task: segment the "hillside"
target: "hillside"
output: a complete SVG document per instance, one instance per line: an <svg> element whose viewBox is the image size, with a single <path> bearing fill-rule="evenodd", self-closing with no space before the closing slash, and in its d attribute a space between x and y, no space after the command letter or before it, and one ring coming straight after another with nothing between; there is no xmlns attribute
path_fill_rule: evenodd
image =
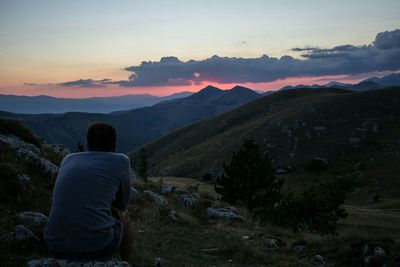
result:
<svg viewBox="0 0 400 267"><path fill-rule="evenodd" d="M351 206L345 206L350 215L348 219L339 222L338 236L321 236L308 232L296 233L289 230L261 223L255 219L241 206L233 207L221 201L210 184L193 179L169 177L152 177L148 183L136 179L133 184L136 189L131 192L131 199L128 207L135 232L132 255L129 264L136 266L311 266L365 266L366 262L386 263L390 266L396 266L400 261L397 238L400 232L398 223L400 212ZM1 201L0 206L0 261L2 266L105 266L106 263L95 262L77 263L62 261L55 263L49 258L42 235L51 203L51 194L60 162L68 152L65 148L48 144L17 123L0 119L0 146L2 153L0 160ZM378 249L388 256L376 256L374 250ZM106 266L130 266L125 262L112 264ZM369 249L365 252L366 244Z"/></svg>
<svg viewBox="0 0 400 267"><path fill-rule="evenodd" d="M244 139L254 139L256 143L260 144L263 152L269 152L271 156L275 158L277 167L288 169L304 170L304 165L315 157L322 157L332 162L353 154L364 154L376 160L383 155L389 155L393 151L399 151L400 145L398 141L400 114L400 88L394 87L375 91L359 92L353 92L337 89L307 89L285 90L262 98L242 106L226 113L188 126L156 140L144 146L149 155L150 174L155 175L166 175L202 178L206 173L217 175L221 170L222 163L227 161L234 150L238 148ZM130 153L131 158L135 161L137 150Z"/></svg>
<svg viewBox="0 0 400 267"><path fill-rule="evenodd" d="M60 143L68 146L71 150L75 150L78 142L86 143L86 130L88 123L96 121L102 121L112 123L117 129L119 134L118 147L120 151L125 152L129 151L147 142L193 122L225 112L261 96L248 88L236 87L230 90L223 90L209 86L198 92L187 97L165 101L150 107L146 107L137 109L106 114L73 112L62 114L17 114L4 112L0 112L0 117L10 118L19 120L36 134L42 137L49 143Z"/></svg>
<svg viewBox="0 0 400 267"><path fill-rule="evenodd" d="M43 95L39 96L27 96L5 95L0 95L0 110L9 112L25 114L59 113L72 112L110 113L114 111L127 110L146 106L150 106L160 102L188 96L193 93L188 92L183 92L163 97L159 97L148 94L127 95L110 97L97 97L77 99L69 98L57 98Z"/></svg>

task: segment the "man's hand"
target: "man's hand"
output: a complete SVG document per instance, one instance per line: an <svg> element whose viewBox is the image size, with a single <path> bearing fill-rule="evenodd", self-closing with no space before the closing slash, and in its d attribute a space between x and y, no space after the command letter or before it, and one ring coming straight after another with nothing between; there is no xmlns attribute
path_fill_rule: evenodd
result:
<svg viewBox="0 0 400 267"><path fill-rule="evenodd" d="M128 215L126 211L122 211L114 207L111 207L112 214L121 221L124 222L128 221L129 219Z"/></svg>

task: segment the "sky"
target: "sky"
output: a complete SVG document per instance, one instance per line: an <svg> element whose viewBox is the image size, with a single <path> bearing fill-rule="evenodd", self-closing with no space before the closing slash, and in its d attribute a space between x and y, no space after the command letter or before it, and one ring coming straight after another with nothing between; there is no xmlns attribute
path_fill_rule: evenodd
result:
<svg viewBox="0 0 400 267"><path fill-rule="evenodd" d="M331 80L356 82L372 75L381 75L400 70L400 0L336 0L280 1L254 0L243 1L207 0L198 1L158 0L135 1L121 0L75 0L65 1L43 0L0 0L0 94L31 95L43 94L60 97L81 97L149 93L155 95L163 95L183 91L196 91L209 84L226 89L238 84L259 90L274 90L289 84L308 84Z"/></svg>

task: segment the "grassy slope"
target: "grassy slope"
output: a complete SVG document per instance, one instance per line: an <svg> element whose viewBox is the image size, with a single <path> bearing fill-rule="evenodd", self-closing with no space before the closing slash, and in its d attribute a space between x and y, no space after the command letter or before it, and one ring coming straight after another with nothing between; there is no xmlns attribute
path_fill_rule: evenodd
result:
<svg viewBox="0 0 400 267"><path fill-rule="evenodd" d="M311 158L317 156L323 156L333 160L349 149L349 137L363 137L363 122L377 123L379 131L378 135L386 144L393 142L399 130L396 123L400 116L400 92L398 88L358 93L354 93L338 90L310 90L304 89L285 91L274 94L252 102L227 113L185 127L145 145L148 152L151 169L151 173L158 175L170 175L192 177L202 177L207 171L214 171L218 172L218 168L246 138L253 138L265 150L269 150L272 156L278 159L278 163L283 165L304 163ZM322 126L326 129L318 133L313 127ZM137 151L133 151L130 155L134 160ZM310 132L311 137L307 139L306 132Z"/></svg>

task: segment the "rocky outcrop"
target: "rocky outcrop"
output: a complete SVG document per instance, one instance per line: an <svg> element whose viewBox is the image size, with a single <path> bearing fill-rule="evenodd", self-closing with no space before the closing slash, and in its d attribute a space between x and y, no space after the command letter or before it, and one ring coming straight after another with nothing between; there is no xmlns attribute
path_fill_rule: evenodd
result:
<svg viewBox="0 0 400 267"><path fill-rule="evenodd" d="M7 143L11 148L11 149L15 151L17 155L23 159L30 160L34 162L41 167L41 169L52 177L56 177L59 168L54 164L48 160L40 156L40 149L36 146L27 142L23 141L17 137L13 136L0 135L0 141Z"/></svg>

